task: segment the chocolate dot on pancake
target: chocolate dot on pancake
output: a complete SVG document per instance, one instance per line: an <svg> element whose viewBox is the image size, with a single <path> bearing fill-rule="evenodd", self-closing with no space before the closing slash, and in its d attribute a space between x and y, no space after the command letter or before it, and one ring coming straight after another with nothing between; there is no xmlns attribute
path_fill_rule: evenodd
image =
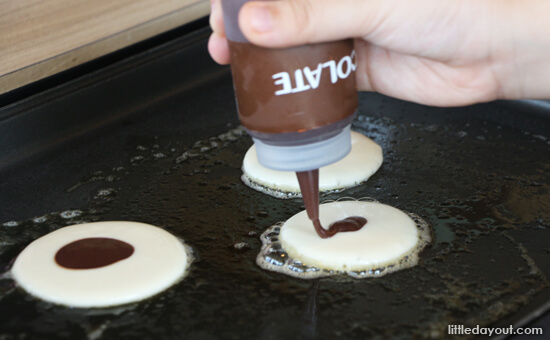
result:
<svg viewBox="0 0 550 340"><path fill-rule="evenodd" d="M69 243L58 250L55 256L55 260L59 266L71 269L87 269L104 267L127 258L131 256L134 251L134 247L123 241L110 238L97 237L95 238L88 238L82 239Z"/></svg>
<svg viewBox="0 0 550 340"><path fill-rule="evenodd" d="M10 271L20 287L35 297L54 303L77 307L104 307L129 303L145 299L159 293L168 288L184 276L192 259L190 248L177 238L163 229L151 225L134 222L96 222L65 227L50 233L32 242L18 255Z"/></svg>
<svg viewBox="0 0 550 340"><path fill-rule="evenodd" d="M335 192L356 186L368 180L380 167L383 160L382 148L373 141L360 133L351 131L351 152L341 160L319 170L319 192ZM280 171L269 169L261 165L257 158L254 144L245 154L242 167L243 173L242 180L247 186L264 193L279 198L288 198L301 197L300 188L294 171Z"/></svg>

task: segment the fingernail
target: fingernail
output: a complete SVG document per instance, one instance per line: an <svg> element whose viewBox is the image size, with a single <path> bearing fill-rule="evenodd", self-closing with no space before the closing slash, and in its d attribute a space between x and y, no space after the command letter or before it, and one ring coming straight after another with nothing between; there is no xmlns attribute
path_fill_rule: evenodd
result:
<svg viewBox="0 0 550 340"><path fill-rule="evenodd" d="M259 32L266 32L272 29L273 25L273 21L271 13L266 7L262 6L255 6L250 9L251 19L251 24L252 28Z"/></svg>

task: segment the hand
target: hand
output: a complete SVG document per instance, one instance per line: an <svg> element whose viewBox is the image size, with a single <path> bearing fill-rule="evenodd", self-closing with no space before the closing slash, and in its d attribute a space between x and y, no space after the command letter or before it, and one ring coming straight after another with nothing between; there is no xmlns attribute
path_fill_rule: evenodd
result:
<svg viewBox="0 0 550 340"><path fill-rule="evenodd" d="M262 2L249 2L240 10L239 23L244 34L251 43L266 47L285 47L355 37L355 47L358 57L357 90L374 91L405 100L436 106L457 106L503 98L550 98L550 37L547 33L550 29L546 16L550 9L550 2L543 0L418 0L410 1L388 0L281 0ZM214 32L209 40L209 51L214 60L222 64L230 63L228 47L224 31L220 0L212 0L211 26Z"/></svg>

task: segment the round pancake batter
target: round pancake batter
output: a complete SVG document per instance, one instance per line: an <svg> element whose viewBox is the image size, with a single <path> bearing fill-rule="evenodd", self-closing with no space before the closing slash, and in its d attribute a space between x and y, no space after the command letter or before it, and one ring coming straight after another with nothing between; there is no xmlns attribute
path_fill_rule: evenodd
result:
<svg viewBox="0 0 550 340"><path fill-rule="evenodd" d="M360 133L352 131L352 137L351 141L352 145L350 153L340 161L327 166L320 169L319 178L319 188L320 192L334 191L340 191L360 184L372 176L380 167L383 160L383 156L381 147L373 141ZM243 173L242 179L245 184L254 189L278 198L288 198L301 197L299 185L296 177L295 172L279 171L270 169L263 166L259 163L256 154L256 149L254 145L247 152L244 157L242 169Z"/></svg>
<svg viewBox="0 0 550 340"><path fill-rule="evenodd" d="M118 305L138 301L152 296L166 289L183 277L191 260L190 249L178 239L163 229L146 224L134 222L96 222L65 227L50 233L34 241L22 251L15 261L11 271L14 278L22 288L34 296L50 302L76 307L100 307Z"/></svg>
<svg viewBox="0 0 550 340"><path fill-rule="evenodd" d="M416 265L419 253L431 239L428 225L416 215L408 214L390 206L374 201L337 201L320 205L320 220L322 225L327 226L336 221L352 216L360 216L368 219L366 224L360 231L339 233L330 238L322 239L316 233L305 211L296 214L280 226L274 226L262 235L263 248L257 259L257 263L264 268L303 278L315 278L343 272L355 277L368 277L379 276Z"/></svg>

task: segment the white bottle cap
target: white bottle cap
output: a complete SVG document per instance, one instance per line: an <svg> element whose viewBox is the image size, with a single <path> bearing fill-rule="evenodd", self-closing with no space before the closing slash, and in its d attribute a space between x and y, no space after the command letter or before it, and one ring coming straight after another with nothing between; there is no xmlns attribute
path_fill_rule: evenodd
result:
<svg viewBox="0 0 550 340"><path fill-rule="evenodd" d="M256 146L257 157L260 163L264 166L275 170L288 171L307 171L317 169L335 162L345 157L351 150L351 138L350 125L347 125L340 133L330 138L303 145L285 146L267 144L256 138L253 138Z"/></svg>

